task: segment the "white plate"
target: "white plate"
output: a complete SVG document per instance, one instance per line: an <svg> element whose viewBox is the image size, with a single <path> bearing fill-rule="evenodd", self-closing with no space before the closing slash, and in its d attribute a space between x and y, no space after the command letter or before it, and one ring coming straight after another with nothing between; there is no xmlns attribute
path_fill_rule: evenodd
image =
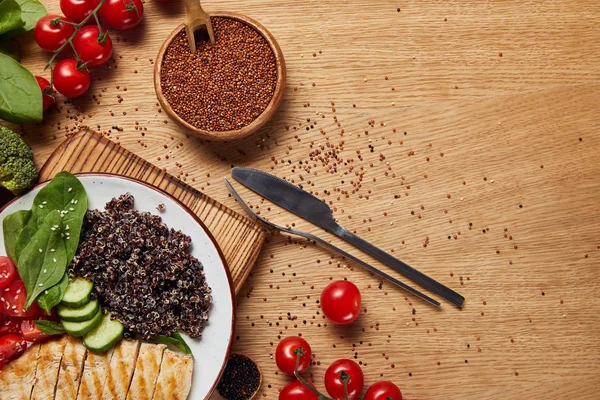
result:
<svg viewBox="0 0 600 400"><path fill-rule="evenodd" d="M231 347L234 325L234 311L235 303L232 283L225 260L213 237L207 229L187 207L160 190L131 179L114 175L84 174L78 176L86 190L89 200L88 209L104 209L104 205L114 197L129 192L135 197L135 210L146 211L159 215L169 227L181 230L192 238L191 254L202 262L207 282L212 290L213 301L209 314L209 320L204 329L202 337L196 340L184 336L194 355L194 369L191 392L189 398L195 400L208 398L216 386L224 367ZM7 215L18 210L31 208L35 196L43 184L10 203L0 213L0 225ZM0 228L0 253L5 254L3 235ZM158 212L156 208L161 203L165 205L164 212Z"/></svg>

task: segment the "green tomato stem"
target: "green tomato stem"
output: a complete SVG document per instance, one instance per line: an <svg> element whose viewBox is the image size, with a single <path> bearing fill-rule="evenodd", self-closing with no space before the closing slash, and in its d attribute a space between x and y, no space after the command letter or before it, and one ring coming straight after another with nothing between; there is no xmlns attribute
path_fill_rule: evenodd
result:
<svg viewBox="0 0 600 400"><path fill-rule="evenodd" d="M294 352L296 355L296 361L294 373L295 376L301 383L318 396L318 400L334 400L319 392L319 391L308 383L298 372L299 364L301 356L304 354L302 347L299 347L294 350Z"/></svg>

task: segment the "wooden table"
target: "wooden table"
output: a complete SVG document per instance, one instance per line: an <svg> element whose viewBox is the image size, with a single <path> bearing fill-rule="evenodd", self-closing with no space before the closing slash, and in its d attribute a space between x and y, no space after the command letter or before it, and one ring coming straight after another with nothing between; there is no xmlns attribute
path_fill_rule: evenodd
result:
<svg viewBox="0 0 600 400"><path fill-rule="evenodd" d="M407 399L597 399L600 386L599 286L600 234L600 30L598 1L495 2L319 1L203 1L208 12L220 9L242 12L260 21L273 32L284 52L288 68L288 89L278 116L256 136L229 144L202 142L186 135L157 107L152 82L153 60L165 36L182 20L183 2L148 0L142 27L128 32L111 32L115 50L113 64L93 71L93 87L88 96L68 104L60 98L58 110L50 113L44 126L25 127L25 140L33 147L39 166L66 136L84 124L108 134L110 138L240 212L221 181L232 165L253 166L300 183L328 202L343 225L463 294L467 300L462 312L446 303L439 311L398 290L319 247L282 236L270 238L239 298L236 349L257 358L265 377L259 398L275 399L289 379L277 373L273 355L279 337L301 333L311 344L315 355L311 375L321 389L324 371L333 360L347 356L362 362L366 386L381 378L397 382ZM316 305L322 288L332 280L346 277L360 286L365 309L357 322L345 328L328 324ZM245 198L276 222L327 235L243 189ZM27 39L25 65L39 74L49 57ZM369 257L333 238L332 242L372 262ZM59 12L58 1L46 2L50 12Z"/></svg>

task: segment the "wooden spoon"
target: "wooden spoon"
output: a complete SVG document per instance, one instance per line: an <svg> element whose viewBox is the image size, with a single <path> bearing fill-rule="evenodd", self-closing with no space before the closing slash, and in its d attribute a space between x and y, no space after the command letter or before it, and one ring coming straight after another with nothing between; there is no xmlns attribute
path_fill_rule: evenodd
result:
<svg viewBox="0 0 600 400"><path fill-rule="evenodd" d="M195 32L201 27L205 27L208 33L212 45L215 44L214 32L211 24L209 15L203 10L201 5L200 0L184 0L186 11L186 15L184 21L186 32L191 53L195 53L196 51Z"/></svg>

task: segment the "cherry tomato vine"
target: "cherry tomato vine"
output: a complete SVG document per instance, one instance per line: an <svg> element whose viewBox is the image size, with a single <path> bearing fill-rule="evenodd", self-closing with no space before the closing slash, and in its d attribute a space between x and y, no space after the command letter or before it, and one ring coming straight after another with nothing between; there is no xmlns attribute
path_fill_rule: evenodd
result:
<svg viewBox="0 0 600 400"><path fill-rule="evenodd" d="M296 354L296 364L294 372L294 375L298 381L299 381L312 392L318 396L318 400L335 400L327 396L326 396L320 392L303 378L298 371L300 363L301 357L305 355L303 347L299 347L294 350L294 354ZM350 377L348 374L343 371L340 374L340 379L344 386L344 389L346 400L349 400L348 389L348 384Z"/></svg>

